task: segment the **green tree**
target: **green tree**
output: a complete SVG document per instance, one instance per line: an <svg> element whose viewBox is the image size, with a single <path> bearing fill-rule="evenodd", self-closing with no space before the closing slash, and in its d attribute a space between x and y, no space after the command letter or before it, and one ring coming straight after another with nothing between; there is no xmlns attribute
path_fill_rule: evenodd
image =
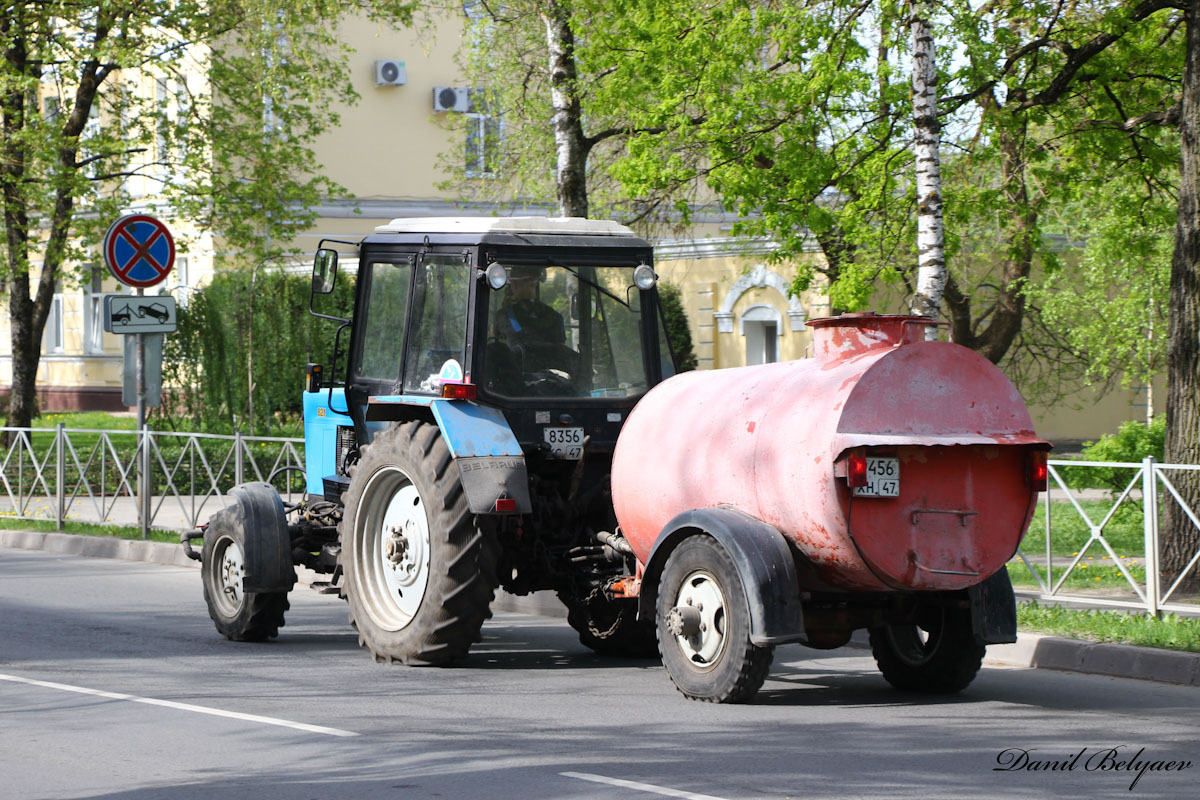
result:
<svg viewBox="0 0 1200 800"><path fill-rule="evenodd" d="M646 229L671 225L671 205L699 185L692 179L666 192L641 191L632 196L612 173L613 164L624 155L624 142L631 136L658 131L631 127L629 105L652 106L655 98L635 90L622 91L621 103L612 103L603 87L611 80L626 46L607 32L623 9L608 0L512 0L471 4L463 47L457 52L460 65L472 89L472 110L485 116L453 115L447 122L457 131L454 145L442 156L442 164L454 177L443 186L454 189L465 199L500 204L533 204L553 207L560 215L609 217ZM451 2L438 6L450 13L461 12L462 4ZM690 164L688 153L681 151L675 157Z"/></svg>
<svg viewBox="0 0 1200 800"><path fill-rule="evenodd" d="M336 330L325 321L297 311L308 306L311 280L307 275L290 274L274 266L253 271L233 270L215 275L211 283L193 293L187 306L179 308L179 330L164 340L164 403L153 413L162 424L174 428L183 420L191 430L226 432L230 430L271 435L280 419L293 418L300 412L306 362L330 364ZM320 305L322 312L349 318L353 305L354 282L343 275L332 296ZM347 336L342 336L341 347L347 347Z"/></svg>
<svg viewBox="0 0 1200 800"><path fill-rule="evenodd" d="M682 300L682 293L680 287L660 280L658 286L659 296L662 307L665 328L679 372L691 371L697 368L698 362L694 350L690 327Z"/></svg>
<svg viewBox="0 0 1200 800"><path fill-rule="evenodd" d="M159 188L148 198L161 214L218 234L223 250L257 261L276 253L293 232L312 222L311 204L319 197L341 191L321 176L309 143L338 120L326 110L330 99L353 97L346 66L347 48L335 39L339 16L358 10L391 25L408 22L411 4L394 0L331 3L326 0L227 0L160 3L42 0L8 4L0 21L0 128L0 190L5 230L3 265L12 335L13 378L7 413L8 425L27 426L34 413L41 339L57 282L78 280L72 265L84 264L106 225L131 203L128 179L146 178Z"/></svg>

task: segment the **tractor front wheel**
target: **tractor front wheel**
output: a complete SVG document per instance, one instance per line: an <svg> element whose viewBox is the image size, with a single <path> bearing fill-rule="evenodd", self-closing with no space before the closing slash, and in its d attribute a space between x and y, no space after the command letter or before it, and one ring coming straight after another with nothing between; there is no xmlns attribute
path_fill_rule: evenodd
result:
<svg viewBox="0 0 1200 800"><path fill-rule="evenodd" d="M239 494L235 491L235 503L214 515L205 530L201 567L203 591L210 616L219 632L230 640L259 642L276 637L289 607L286 591L264 592L249 592L245 590L247 537L259 535L260 531L254 524L263 520L248 512L246 503L256 503L269 514L272 506L261 499L262 495ZM269 555L290 564L290 553L284 552Z"/></svg>

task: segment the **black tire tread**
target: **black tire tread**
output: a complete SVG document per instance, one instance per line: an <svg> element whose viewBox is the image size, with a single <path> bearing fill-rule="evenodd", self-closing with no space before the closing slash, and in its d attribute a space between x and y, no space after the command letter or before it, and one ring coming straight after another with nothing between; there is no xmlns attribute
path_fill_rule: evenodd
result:
<svg viewBox="0 0 1200 800"><path fill-rule="evenodd" d="M960 692L971 683L981 668L986 646L976 643L968 614L956 608L943 610L943 628L934 634L939 637L935 649L921 665L910 664L896 653L886 627L874 627L867 630L872 654L883 676L894 688L904 691L938 694L952 694Z"/></svg>
<svg viewBox="0 0 1200 800"><path fill-rule="evenodd" d="M219 632L229 640L243 642L263 642L278 636L279 629L285 625L285 614L290 608L287 592L255 593L245 593L241 611L232 618L225 616L214 597L218 580L212 571L216 568L215 546L218 539L227 533L236 541L236 530L240 529L245 537L244 521L237 505L222 510L213 515L206 530L201 563L203 592L209 614ZM239 545L245 550L244 540Z"/></svg>
<svg viewBox="0 0 1200 800"><path fill-rule="evenodd" d="M656 631L660 653L678 691L687 698L704 702L729 704L744 703L753 699L765 681L773 661L774 647L758 646L748 640L749 629L748 608L739 609L746 616L746 637L744 641L727 643L727 654L732 654L728 644L743 648L737 663L736 674L714 693L700 694L688 691L677 680L667 660L679 652L673 641L664 641L663 619L668 605L666 576L672 569L671 560L694 543L709 551L707 557L713 559L712 563L698 564L715 572L722 568L739 582L735 585L721 585L728 607L727 616L739 600L744 603L744 594L735 565L723 548L714 540L707 536L696 536L680 544L670 556L660 581L656 606ZM735 589L742 593L740 597Z"/></svg>
<svg viewBox="0 0 1200 800"><path fill-rule="evenodd" d="M441 563L432 563L425 599L412 622L394 636L397 641L390 644L374 641L370 631L370 621L356 619L356 603L350 599L350 621L359 631L360 644L370 650L376 660L400 661L409 665L443 665L466 656L471 645L480 639L480 628L491 615L490 606L497 585L495 563L499 550L486 542L490 537L477 526L475 516L470 512L449 449L435 424L414 421L385 430L363 449L362 456L353 473L347 495L346 511L338 533L343 544L340 555L348 594L352 594L351 540L355 516L367 478L378 468L399 463L414 465L439 499L426 498L431 538L442 536L450 556Z"/></svg>

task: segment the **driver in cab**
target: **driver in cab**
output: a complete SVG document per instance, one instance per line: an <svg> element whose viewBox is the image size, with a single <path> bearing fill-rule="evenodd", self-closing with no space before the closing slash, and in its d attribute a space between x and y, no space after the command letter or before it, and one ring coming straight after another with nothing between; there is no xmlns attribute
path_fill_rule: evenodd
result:
<svg viewBox="0 0 1200 800"><path fill-rule="evenodd" d="M565 326L563 316L539 298L539 286L545 280L546 270L538 266L512 266L509 272L504 298L493 313L491 333L499 348L489 346L489 359L498 367L492 378L498 388L505 384L506 393L523 391L541 395L559 394L570 385L570 376L573 372L573 352L566 346ZM523 390L509 383L514 377L524 382Z"/></svg>
<svg viewBox="0 0 1200 800"><path fill-rule="evenodd" d="M562 344L565 340L565 330L562 316L538 298L538 288L545 272L541 267L527 266L513 266L510 271L506 296L495 321L496 336L512 344L520 344L527 341L550 344Z"/></svg>

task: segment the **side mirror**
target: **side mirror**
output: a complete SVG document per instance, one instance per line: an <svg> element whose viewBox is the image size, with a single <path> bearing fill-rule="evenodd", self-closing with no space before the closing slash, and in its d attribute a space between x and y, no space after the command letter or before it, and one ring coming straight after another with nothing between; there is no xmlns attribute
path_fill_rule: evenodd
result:
<svg viewBox="0 0 1200 800"><path fill-rule="evenodd" d="M330 294L334 288L337 269L338 254L335 250L322 248L317 250L314 260L311 290L314 295Z"/></svg>

